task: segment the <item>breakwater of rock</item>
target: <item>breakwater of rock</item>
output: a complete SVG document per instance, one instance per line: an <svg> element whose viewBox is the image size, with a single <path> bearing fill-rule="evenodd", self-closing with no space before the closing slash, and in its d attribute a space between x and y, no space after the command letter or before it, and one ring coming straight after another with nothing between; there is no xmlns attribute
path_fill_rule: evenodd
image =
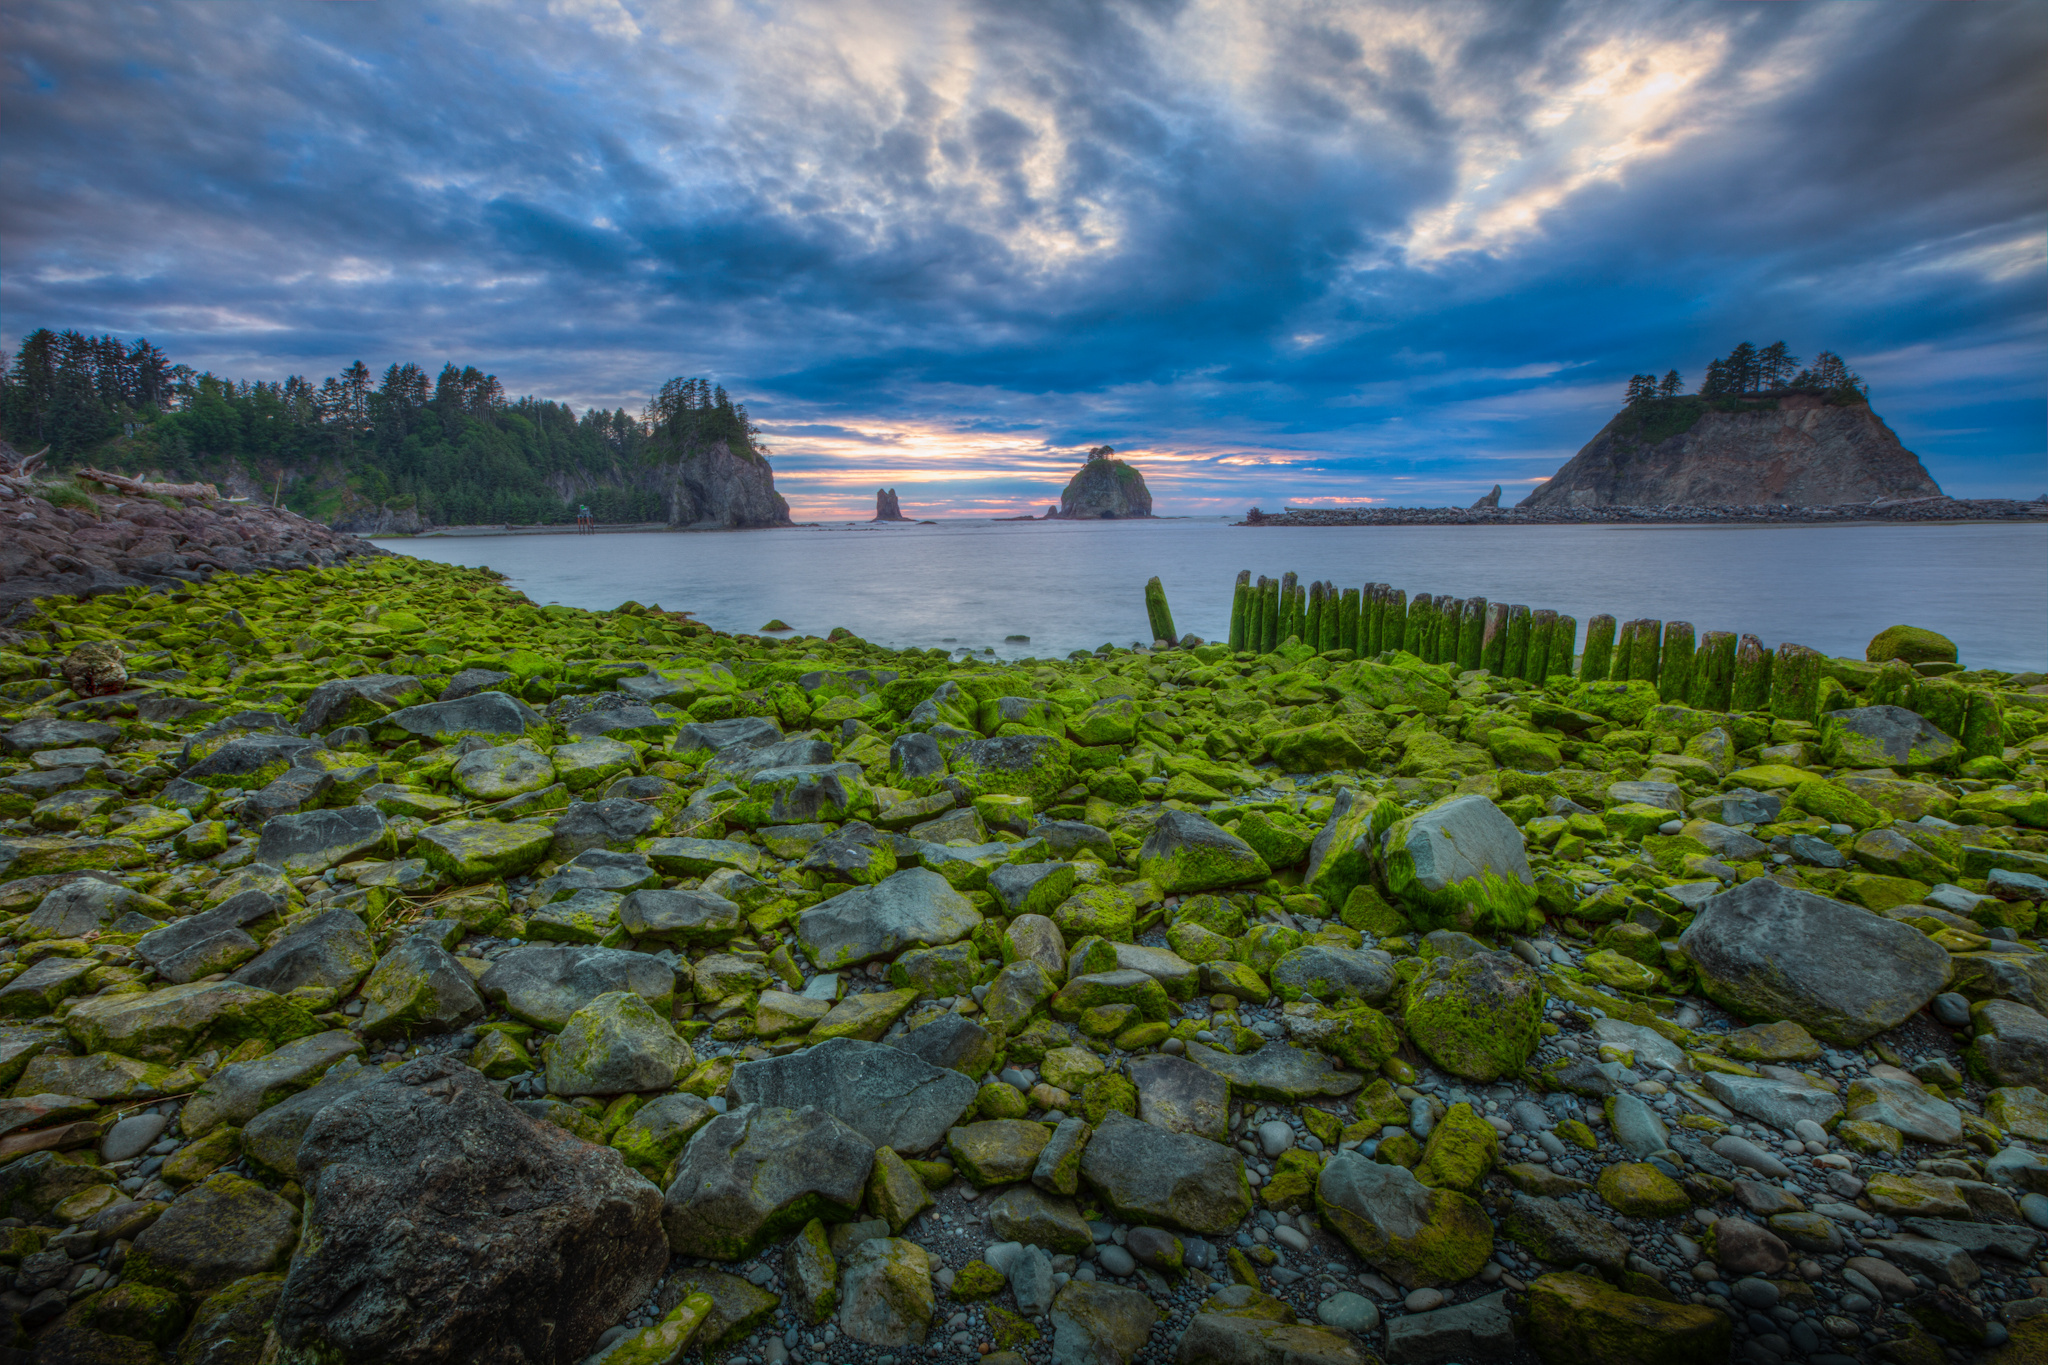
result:
<svg viewBox="0 0 2048 1365"><path fill-rule="evenodd" d="M1935 497L1885 503L1809 506L1744 504L1657 506L1548 507L1543 509L1366 507L1321 509L1294 508L1271 514L1254 507L1237 526L1317 526L1665 524L1823 524L2032 520L2048 518L2048 498L2026 501L2006 499L1959 499Z"/></svg>
<svg viewBox="0 0 2048 1365"><path fill-rule="evenodd" d="M672 1360L679 1354L838 1365L922 1355L1027 1362L1570 1360L1813 1362L1943 1360L1945 1349L2043 1346L2042 1231L2048 1219L2048 1019L2039 907L2048 896L2048 678L1968 667L1933 631L1902 628L1817 671L1840 690L1666 697L1669 630L1626 632L1628 669L1539 670L1475 667L1383 604L1376 652L1308 644L1298 621L1270 650L1206 644L995 664L830 637L735 637L633 602L604 613L536 606L482 572L390 557L42 602L0 653L0 1304L39 1360Z"/></svg>

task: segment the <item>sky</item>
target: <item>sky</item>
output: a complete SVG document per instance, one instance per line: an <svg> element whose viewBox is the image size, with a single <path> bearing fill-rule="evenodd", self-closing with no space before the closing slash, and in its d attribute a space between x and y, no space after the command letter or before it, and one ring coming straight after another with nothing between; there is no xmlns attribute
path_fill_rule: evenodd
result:
<svg viewBox="0 0 2048 1365"><path fill-rule="evenodd" d="M1316 0L822 0L119 3L8 0L0 20L0 345L42 325L148 337L180 361L243 379L332 374L352 361L478 364L510 391L637 411L669 375L710 375L750 407L799 518L870 515L877 486L895 487L909 515L1017 514L1051 504L1089 446L1107 442L1144 471L1160 514L1208 515L1307 503L1467 504L1498 482L1510 504L1559 467L1614 414L1631 373L1677 368L1689 383L1740 340L1838 352L1871 384L1874 406L1951 495L2033 497L2048 491L2048 12L2038 0L1975 3L1520 0L1321 3Z"/></svg>

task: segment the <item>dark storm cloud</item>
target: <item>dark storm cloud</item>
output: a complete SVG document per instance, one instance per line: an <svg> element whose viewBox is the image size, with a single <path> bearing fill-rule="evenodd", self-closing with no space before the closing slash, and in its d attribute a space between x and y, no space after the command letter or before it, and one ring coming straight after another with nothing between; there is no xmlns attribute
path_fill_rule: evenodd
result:
<svg viewBox="0 0 2048 1365"><path fill-rule="evenodd" d="M1952 491L2036 492L2042 480L2044 156L2040 140L2048 19L2038 4L1798 6L1620 4L1002 3L711 6L576 0L541 5L111 5L25 1L2 10L0 328L9 344L38 324L147 335L181 359L241 376L331 372L350 360L478 363L523 391L633 408L669 373L713 373L771 422L783 482L821 507L904 451L922 503L1042 502L1064 453L1102 439L1138 451L1183 506L1357 495L1433 501L1541 478L1605 420L1628 373L1677 366L1691 378L1738 339L1841 350L1876 386L1880 409Z"/></svg>

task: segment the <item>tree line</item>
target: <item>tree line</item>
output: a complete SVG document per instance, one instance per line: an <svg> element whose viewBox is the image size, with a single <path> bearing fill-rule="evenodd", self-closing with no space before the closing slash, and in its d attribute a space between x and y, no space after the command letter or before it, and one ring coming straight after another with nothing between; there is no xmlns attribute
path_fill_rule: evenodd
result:
<svg viewBox="0 0 2048 1365"><path fill-rule="evenodd" d="M637 413L593 407L579 414L568 404L530 396L509 399L497 377L472 366L445 365L436 376L414 363L391 363L379 377L361 360L317 383L298 374L279 381L236 380L175 363L151 342L40 329L27 335L11 358L0 353L0 434L25 451L49 446L54 469L96 463L123 470L157 469L174 479L222 482L238 470L259 486L272 487L282 472L285 505L324 519L367 503L442 524L569 521L583 503L602 521L658 520L667 516L667 497L656 488L634 487L650 467L723 441L736 454L756 459L766 453L745 407L708 379L674 377Z"/></svg>
<svg viewBox="0 0 2048 1365"><path fill-rule="evenodd" d="M1697 396L1701 399L1729 399L1786 391L1801 391L1827 394L1842 402L1868 401L1869 386L1833 352L1823 350L1807 368L1782 340L1760 349L1747 340L1739 344L1728 355L1710 361ZM1661 379L1653 374L1633 374L1627 384L1626 404L1635 409L1652 401L1686 396L1686 384L1677 369L1669 369Z"/></svg>

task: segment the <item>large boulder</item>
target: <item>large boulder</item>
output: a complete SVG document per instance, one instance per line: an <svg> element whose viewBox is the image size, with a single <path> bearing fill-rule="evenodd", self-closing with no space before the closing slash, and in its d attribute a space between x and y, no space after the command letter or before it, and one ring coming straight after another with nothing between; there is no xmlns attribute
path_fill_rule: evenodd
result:
<svg viewBox="0 0 2048 1365"><path fill-rule="evenodd" d="M210 1076L188 1100L179 1116L180 1126L187 1139L196 1139L222 1124L241 1127L271 1105L306 1088L337 1062L363 1051L363 1043L350 1031L337 1029L298 1039L264 1056L228 1065Z"/></svg>
<svg viewBox="0 0 2048 1365"><path fill-rule="evenodd" d="M559 1032L575 1012L606 992L629 990L641 996L660 1014L672 1011L676 983L675 972L659 958L629 950L570 944L528 944L500 954L477 983L486 998L523 1023Z"/></svg>
<svg viewBox="0 0 2048 1365"><path fill-rule="evenodd" d="M1081 1175L1110 1211L1123 1220L1179 1227L1201 1234L1229 1233L1251 1211L1252 1201L1241 1158L1235 1151L1195 1135L1175 1132L1110 1111L1082 1153Z"/></svg>
<svg viewBox="0 0 2048 1365"><path fill-rule="evenodd" d="M1284 1319L1244 1312L1202 1312L1193 1317L1175 1349L1175 1365L1366 1365L1377 1358L1359 1349L1353 1337L1325 1327L1299 1324L1289 1308Z"/></svg>
<svg viewBox="0 0 2048 1365"><path fill-rule="evenodd" d="M1371 1161L1351 1151L1339 1151L1324 1166L1317 1182L1317 1203L1323 1218L1367 1263L1407 1288L1454 1285L1477 1273L1492 1254L1494 1229L1476 1200L1455 1190L1427 1188L1405 1167Z"/></svg>
<svg viewBox="0 0 2048 1365"><path fill-rule="evenodd" d="M1978 1003L1971 1011L1976 1034L1971 1050L1975 1061L1995 1086L2048 1088L2048 1018L2038 1011L2015 1001L1993 1000Z"/></svg>
<svg viewBox="0 0 2048 1365"><path fill-rule="evenodd" d="M609 1148L592 1146L551 1123L532 1118L499 1096L497 1084L446 1056L411 1062L319 1110L297 1152L299 1179L306 1192L306 1237L294 1259L277 1310L276 1333L294 1358L403 1364L464 1360L571 1365L593 1350L598 1336L647 1299L668 1259L660 1224L660 1196Z"/></svg>
<svg viewBox="0 0 2048 1365"><path fill-rule="evenodd" d="M594 801L575 801L555 820L547 856L557 862L565 862L584 852L595 849L622 851L631 849L636 841L651 834L660 822L660 813L653 804L622 797L612 797Z"/></svg>
<svg viewBox="0 0 2048 1365"><path fill-rule="evenodd" d="M699 1129L683 1152L664 1198L662 1221L670 1246L677 1254L721 1261L746 1260L783 1234L816 1218L844 1222L856 1215L875 1159L875 1144L844 1123L823 1111L744 1105L714 1119Z"/></svg>
<svg viewBox="0 0 2048 1365"><path fill-rule="evenodd" d="M1541 1036L1544 991L1536 971L1511 954L1488 950L1463 957L1441 956L1428 961L1407 991L1405 1023L1412 1042L1441 1067L1467 1080L1491 1081L1521 1070L1533 1053Z"/></svg>
<svg viewBox="0 0 2048 1365"><path fill-rule="evenodd" d="M1361 1001L1378 1006L1392 993L1398 982L1391 955L1378 949L1355 949L1323 944L1309 944L1281 955L1268 974L1275 992L1288 1002L1308 997L1319 1002Z"/></svg>
<svg viewBox="0 0 2048 1365"><path fill-rule="evenodd" d="M1262 880L1272 872L1262 857L1246 842L1200 814L1170 808L1164 811L1141 847L1139 855L1139 870L1164 894L1196 892Z"/></svg>
<svg viewBox="0 0 2048 1365"><path fill-rule="evenodd" d="M1223 1143L1228 1133L1231 1085L1220 1072L1163 1052L1132 1056L1126 1068L1138 1095L1138 1118L1170 1132L1191 1134Z"/></svg>
<svg viewBox="0 0 2048 1365"><path fill-rule="evenodd" d="M1961 758L1961 747L1957 740L1911 710L1893 704L1827 712L1821 723L1822 744L1828 761L1836 767L1854 769L1891 768L1904 772L1951 771Z"/></svg>
<svg viewBox="0 0 2048 1365"><path fill-rule="evenodd" d="M1710 998L1733 1012L1750 1018L1796 1021L1814 1035L1839 1045L1854 1045L1905 1020L1945 987L1951 971L1948 953L1915 927L1767 879L1757 879L1707 899L1679 940Z"/></svg>
<svg viewBox="0 0 2048 1365"><path fill-rule="evenodd" d="M1520 830L1486 796L1473 794L1449 798L1394 823L1385 836L1383 854L1387 890L1431 922L1506 930L1533 929L1540 921L1533 878Z"/></svg>
<svg viewBox="0 0 2048 1365"><path fill-rule="evenodd" d="M1256 1098L1293 1102L1309 1098L1347 1094L1364 1084L1359 1074L1338 1070L1323 1052L1300 1048L1275 1040L1245 1054L1235 1054L1194 1042L1186 1043L1187 1060L1228 1080L1233 1092Z"/></svg>
<svg viewBox="0 0 2048 1365"><path fill-rule="evenodd" d="M1015 734L966 742L954 748L949 757L951 772L976 794L1008 794L1028 797L1041 808L1075 780L1067 740L1044 735Z"/></svg>
<svg viewBox="0 0 2048 1365"><path fill-rule="evenodd" d="M369 675L338 679L321 684L306 695L296 726L305 734L324 734L344 726L373 724L392 712L427 699L418 677L407 675Z"/></svg>
<svg viewBox="0 0 2048 1365"><path fill-rule="evenodd" d="M486 1005L471 975L445 949L426 935L414 934L398 942L383 956L360 989L365 1006L359 1022L363 1036L373 1038L419 1032L448 1032L483 1017Z"/></svg>
<svg viewBox="0 0 2048 1365"><path fill-rule="evenodd" d="M892 957L906 948L933 947L965 939L983 920L971 902L937 873L923 867L899 871L876 885L844 892L798 916L797 936L799 944L817 967L828 970L857 965L881 957Z"/></svg>
<svg viewBox="0 0 2048 1365"><path fill-rule="evenodd" d="M789 1055L742 1063L734 1070L726 1090L732 1103L796 1109L811 1107L832 1115L863 1135L873 1147L891 1147L900 1153L917 1154L936 1146L976 1099L977 1083L957 1071L941 1067L900 1048L848 1038L834 1038Z"/></svg>
<svg viewBox="0 0 2048 1365"><path fill-rule="evenodd" d="M1927 662L1956 662L1958 658L1957 646L1948 638L1928 629L1906 625L1895 625L1879 632L1866 645L1866 661L1881 664L1897 658L1911 664Z"/></svg>

